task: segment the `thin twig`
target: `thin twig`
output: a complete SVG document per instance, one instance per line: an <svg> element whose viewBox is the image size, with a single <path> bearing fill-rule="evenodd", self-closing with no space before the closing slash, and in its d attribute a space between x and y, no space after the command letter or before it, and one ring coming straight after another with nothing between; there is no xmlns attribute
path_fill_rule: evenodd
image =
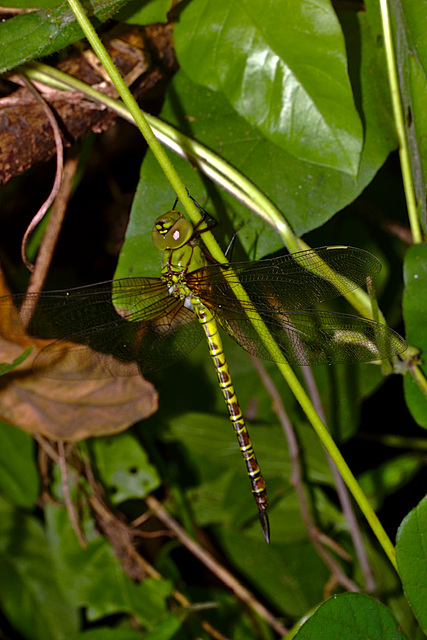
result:
<svg viewBox="0 0 427 640"><path fill-rule="evenodd" d="M213 639L214 640L229 640L227 637L222 634L217 630L209 623L206 621L202 621L202 625L206 632L210 634Z"/></svg>
<svg viewBox="0 0 427 640"><path fill-rule="evenodd" d="M313 524L304 489L298 443L293 429L284 407L280 396L272 380L260 360L252 358L255 367L273 403L273 407L274 411L278 417L284 431L288 443L290 460L292 469L290 481L295 490L299 504L302 518L305 524L308 536L315 547L318 553L330 570L333 576L333 581L343 585L347 590L355 592L360 591L358 585L351 580L342 570L340 566L324 547L320 540L318 528Z"/></svg>
<svg viewBox="0 0 427 640"><path fill-rule="evenodd" d="M51 503L60 504L59 501L53 498L49 491L50 478L49 473L49 462L53 459L52 454L58 459L58 455L48 440L39 434L36 433L32 435L38 444L37 457L37 461L39 472L41 479L41 492L39 498L39 503L41 507L46 503Z"/></svg>
<svg viewBox="0 0 427 640"><path fill-rule="evenodd" d="M21 256L24 263L30 271L33 271L33 265L29 261L27 257L27 245L29 236L44 216L55 198L60 186L63 164L63 144L58 124L54 115L50 107L28 78L22 75L22 79L25 85L34 96L37 101L41 104L52 127L57 153L57 164L55 178L51 192L48 197L32 220L24 235L21 246Z"/></svg>
<svg viewBox="0 0 427 640"><path fill-rule="evenodd" d="M57 452L54 448L49 440L40 434L36 433L32 435L39 445L53 461L59 465L59 456Z"/></svg>
<svg viewBox="0 0 427 640"><path fill-rule="evenodd" d="M61 228L67 207L75 173L78 165L78 158L71 151L65 164L60 185L52 210L48 225L40 246L34 269L31 275L27 291L27 293L37 293L42 289L46 277ZM24 326L28 326L34 313L37 303L37 296L27 298L28 304L23 306L21 313L21 320ZM29 227L26 232L28 235Z"/></svg>
<svg viewBox="0 0 427 640"><path fill-rule="evenodd" d="M88 545L81 530L70 495L68 467L65 454L64 441L58 441L58 453L49 440L39 434L34 434L34 439L38 442L39 446L47 456L59 466L61 474L62 486L64 496L64 500L69 516L71 524L82 547L82 548L86 549ZM76 474L76 470L72 468L72 472Z"/></svg>
<svg viewBox="0 0 427 640"><path fill-rule="evenodd" d="M286 635L287 629L255 598L251 592L238 582L234 576L228 571L209 553L193 540L177 522L172 516L170 516L158 500L152 496L148 496L145 501L149 508L156 516L160 520L173 531L182 544L207 567L227 586L231 589L240 600L246 604L269 624L276 632L282 636Z"/></svg>
<svg viewBox="0 0 427 640"><path fill-rule="evenodd" d="M107 506L103 498L103 492L93 473L88 457L83 455L83 464L84 474L92 491L89 501L94 513L97 517L99 525L114 548L124 570L131 579L142 580L147 576L156 579L161 579L162 575L144 558L136 551L133 541L139 532L135 530L134 525L130 526L118 519ZM38 433L33 436L49 457L59 465L63 465L65 461L65 455L59 455L49 441ZM203 629L215 640L229 640L212 626L207 620L201 619L199 621ZM178 590L174 589L172 595L176 602L184 609L195 610L191 602ZM64 496L70 491L64 489ZM72 468L73 473L77 470ZM170 535L170 531L165 535Z"/></svg>
<svg viewBox="0 0 427 640"><path fill-rule="evenodd" d="M78 158L72 156L71 152L65 164L61 182L52 210L48 226L41 242L34 269L31 275L27 290L27 294L41 291L49 268L64 218L68 203L72 186L78 163ZM37 305L37 296L27 298L28 304L24 305L21 310L21 321L25 327L28 327ZM25 233L28 233L29 227Z"/></svg>
<svg viewBox="0 0 427 640"><path fill-rule="evenodd" d="M85 475L93 492L89 499L90 504L97 517L101 528L113 546L125 572L134 580L142 580L147 576L156 579L162 579L162 575L144 558L138 553L132 541L138 533L134 526L130 527L115 516L104 502L101 489L95 478L88 457L84 456L83 460ZM214 640L229 640L224 636L207 621L202 619L199 623ZM184 609L192 609L192 604L182 593L174 588L172 595L176 602Z"/></svg>
<svg viewBox="0 0 427 640"><path fill-rule="evenodd" d="M32 12L37 11L37 8L28 8L6 7L0 7L0 15L6 15L10 16L23 14Z"/></svg>
<svg viewBox="0 0 427 640"><path fill-rule="evenodd" d="M78 165L78 156L72 151L70 151L64 166L60 186L55 199L48 225L40 246L36 261L34 270L30 278L28 292L36 292L42 289L58 238L68 204L73 182Z"/></svg>
<svg viewBox="0 0 427 640"><path fill-rule="evenodd" d="M349 530L358 559L365 582L366 591L371 592L375 590L375 583L372 571L363 542L359 524L355 515L354 511L347 488L334 462L326 451L328 463L333 475L338 497L344 516L347 521L349 526ZM323 408L316 384L310 367L302 367L304 375L312 402L323 422L326 424Z"/></svg>

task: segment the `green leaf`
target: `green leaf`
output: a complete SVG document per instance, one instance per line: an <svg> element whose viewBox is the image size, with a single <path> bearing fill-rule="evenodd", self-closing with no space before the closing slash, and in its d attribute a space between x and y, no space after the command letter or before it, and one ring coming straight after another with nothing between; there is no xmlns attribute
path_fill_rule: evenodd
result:
<svg viewBox="0 0 427 640"><path fill-rule="evenodd" d="M63 2L58 6L34 11L13 17L9 20L0 23L0 49L2 53L0 63L0 73L10 70L23 63L39 57L49 55L82 38L83 34L67 2ZM114 14L127 0L99 0L91 3L91 15L96 17L95 25L104 22L113 16Z"/></svg>
<svg viewBox="0 0 427 640"><path fill-rule="evenodd" d="M425 637L417 622L412 611L409 603L402 589L402 585L400 577L392 566L382 550L376 542L372 538L365 541L365 545L370 565L372 568L375 585L375 590L378 600L381 600L390 609L397 621L401 630L412 640L424 640ZM352 576L360 585L364 579L359 565L356 570L356 574Z"/></svg>
<svg viewBox="0 0 427 640"><path fill-rule="evenodd" d="M34 456L34 442L32 437L23 431L4 422L0 421L0 491L14 505L26 508L31 508L35 506L40 490L39 474Z"/></svg>
<svg viewBox="0 0 427 640"><path fill-rule="evenodd" d="M123 21L132 24L146 25L160 22L161 23L167 22L167 13L171 8L172 4L171 0L146 0L143 2L140 0L131 0L118 14L115 18L118 21Z"/></svg>
<svg viewBox="0 0 427 640"><path fill-rule="evenodd" d="M128 433L121 433L113 437L97 438L91 441L91 447L95 454L97 467L104 484L108 487L110 499L115 505L131 498L143 498L160 486L161 482L155 467L151 465L145 452L134 436Z"/></svg>
<svg viewBox="0 0 427 640"><path fill-rule="evenodd" d="M427 567L427 551L425 540L427 529L427 498L424 498L406 517L400 525L397 536L396 552L399 572L406 595L419 622L425 633L427 633L427 585L426 581Z"/></svg>
<svg viewBox="0 0 427 640"><path fill-rule="evenodd" d="M63 4L63 0L7 0L7 8L13 8L26 9L33 8L37 9L44 8L52 8Z"/></svg>
<svg viewBox="0 0 427 640"><path fill-rule="evenodd" d="M345 441L357 432L360 421L360 404L363 399L373 393L374 389L384 380L380 368L371 364L361 363L359 364L345 365L341 364L330 367L313 367L313 373L325 413L327 424L335 440L340 442Z"/></svg>
<svg viewBox="0 0 427 640"><path fill-rule="evenodd" d="M24 361L25 361L32 351L34 347L30 347L24 351L21 355L14 359L12 363L0 363L0 376L12 371L19 365Z"/></svg>
<svg viewBox="0 0 427 640"><path fill-rule="evenodd" d="M425 359L427 352L427 309L426 305L427 295L427 245L416 245L409 248L405 256L404 273L405 287L403 301L403 310L408 344L421 350L421 358ZM405 373L405 398L409 409L420 426L427 428L427 399L409 372ZM427 364L425 363L420 366L423 373L427 377Z"/></svg>
<svg viewBox="0 0 427 640"><path fill-rule="evenodd" d="M218 524L237 533L242 528L258 542L260 535L257 513L244 463L223 402L221 407L222 415L189 412L168 418L169 431L162 436L165 442L179 442L179 447L185 447L185 467L191 471L193 479L188 490L195 519L201 526ZM278 425L259 424L248 425L256 454L264 476L271 505L269 512L273 539L291 542L306 537L305 529L301 520L293 490L288 496L291 469L286 441L282 431ZM321 446L313 431L307 426L298 424L298 433L310 481L332 484L330 471Z"/></svg>
<svg viewBox="0 0 427 640"><path fill-rule="evenodd" d="M237 111L253 126L258 127L265 137L300 160L333 168L353 176L357 175L363 139L362 128L354 103L347 71L345 43L336 14L327 0L314 3L310 0L284 4L281 0L258 3L248 0L192 0L182 13L174 33L177 54L181 67L196 82L224 94Z"/></svg>
<svg viewBox="0 0 427 640"><path fill-rule="evenodd" d="M182 621L180 620L178 616L170 615L164 620L159 623L153 631L151 631L144 635L144 640L169 640L174 637L176 633L182 625Z"/></svg>
<svg viewBox="0 0 427 640"><path fill-rule="evenodd" d="M227 470L235 464L240 462L238 444L224 406L224 416L200 413L189 413L171 418L169 422L169 431L165 438L169 439L176 438L192 453L193 460L197 465L202 478L209 480L213 480L220 469ZM281 478L289 476L290 468L287 443L281 428L278 424L269 425L257 422L251 426L251 434L261 458L265 457L265 467L272 476ZM299 424L299 437L307 447L305 462L312 481L332 482L327 462L322 454L322 447L309 427ZM215 464L208 468L205 462L215 459Z"/></svg>
<svg viewBox="0 0 427 640"><path fill-rule="evenodd" d="M412 480L423 466L422 460L410 454L404 454L391 459L364 473L358 479L359 483L370 503L373 509L377 511L382 506L384 499L388 496L393 494Z"/></svg>
<svg viewBox="0 0 427 640"><path fill-rule="evenodd" d="M389 609L379 602L367 596L354 593L348 593L343 595L337 595L324 602L302 627L295 637L296 640L325 640L325 629L327 629L327 640L404 640L408 637L400 631L398 624Z"/></svg>
<svg viewBox="0 0 427 640"><path fill-rule="evenodd" d="M159 623L153 631L145 632L129 631L121 629L113 629L105 627L89 630L72 637L70 640L169 640L174 637L182 623L177 615L171 615Z"/></svg>
<svg viewBox="0 0 427 640"><path fill-rule="evenodd" d="M0 595L1 609L14 627L28 640L61 640L78 631L79 625L79 611L70 604L60 583L57 579L51 549L40 524L35 518L24 514L0 498Z"/></svg>
<svg viewBox="0 0 427 640"><path fill-rule="evenodd" d="M69 521L66 508L48 505L45 512L49 537L58 572L68 598L77 607L86 606L89 620L96 620L108 615L125 612L135 616L145 627L152 628L167 612L166 602L171 592L171 584L165 580L147 579L139 584L133 582L124 572L111 546L105 538L94 533L87 535L88 549L81 549ZM117 533L116 545L120 547L120 534Z"/></svg>
<svg viewBox="0 0 427 640"><path fill-rule="evenodd" d="M427 206L425 198L425 186L427 182L427 121L425 109L425 94L427 70L427 49L425 37L426 12L424 3L417 2L417 0L403 0L399 2L391 2L388 7L392 29L393 45L402 105L404 122L410 157L411 173L415 191L415 196L421 222L425 233L427 230ZM378 49L384 50L384 35L378 0L366 0L366 16L370 23Z"/></svg>
<svg viewBox="0 0 427 640"><path fill-rule="evenodd" d="M322 599L324 586L328 578L328 570L316 552L311 542L305 539L288 545L274 542L269 545L265 545L260 532L257 539L248 537L242 534L238 536L227 530L221 528L217 533L230 563L249 581L256 586L257 590L283 615L297 618L304 615Z"/></svg>

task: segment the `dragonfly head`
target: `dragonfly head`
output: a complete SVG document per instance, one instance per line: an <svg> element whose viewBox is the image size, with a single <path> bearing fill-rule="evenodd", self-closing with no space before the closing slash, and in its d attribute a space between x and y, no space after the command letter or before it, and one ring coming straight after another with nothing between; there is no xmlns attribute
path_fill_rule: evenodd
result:
<svg viewBox="0 0 427 640"><path fill-rule="evenodd" d="M157 217L152 232L152 239L155 246L162 251L180 248L190 241L193 233L193 228L190 222L186 220L180 212L175 210L171 210Z"/></svg>

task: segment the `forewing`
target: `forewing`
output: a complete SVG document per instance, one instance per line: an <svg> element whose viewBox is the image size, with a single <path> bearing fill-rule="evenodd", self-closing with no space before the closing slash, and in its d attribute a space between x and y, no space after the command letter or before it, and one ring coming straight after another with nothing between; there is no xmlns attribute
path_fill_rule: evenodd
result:
<svg viewBox="0 0 427 640"><path fill-rule="evenodd" d="M27 329L28 334L43 338L60 338L41 351L35 361L34 369L43 376L64 379L82 379L132 375L167 366L187 354L197 343L202 335L194 314L183 306L183 302L170 296L165 284L158 278L127 278L70 290L44 292L27 296L12 296L0 299L0 313L16 316L16 304L20 306L20 313L23 318L35 305L35 310Z"/></svg>
<svg viewBox="0 0 427 640"><path fill-rule="evenodd" d="M245 349L252 354L267 359L295 363L300 365L366 362L392 356L405 350L406 344L396 332L375 322L344 314L319 311L313 308L317 303L334 298L365 284L368 276L373 277L379 272L381 265L373 255L363 250L350 247L323 247L277 258L248 263L234 263L230 265L209 265L189 274L188 284L210 308L220 325ZM279 352L273 355L263 340L270 333L279 347ZM238 284L242 285L249 299L239 300L237 290ZM257 313L261 317L266 327L259 322Z"/></svg>
<svg viewBox="0 0 427 640"><path fill-rule="evenodd" d="M118 315L135 319L140 321L163 315L169 307L170 299L166 286L159 278L125 278L72 289L13 295L0 298L0 317L4 320L12 320L7 325L13 336L13 323L18 324L17 307L22 321L27 325L27 334L42 338L61 338L106 324L115 320Z"/></svg>
<svg viewBox="0 0 427 640"><path fill-rule="evenodd" d="M363 250L350 247L323 247L315 250L304 251L271 259L242 263L231 263L229 267L225 265L208 265L189 274L187 279L190 287L205 302L212 308L225 308L236 311L248 305L238 301L234 292L236 288L233 280L243 285L252 302L259 311L299 309L313 306L320 302L334 298L365 284L368 276L373 277L379 272L381 265L373 255Z"/></svg>

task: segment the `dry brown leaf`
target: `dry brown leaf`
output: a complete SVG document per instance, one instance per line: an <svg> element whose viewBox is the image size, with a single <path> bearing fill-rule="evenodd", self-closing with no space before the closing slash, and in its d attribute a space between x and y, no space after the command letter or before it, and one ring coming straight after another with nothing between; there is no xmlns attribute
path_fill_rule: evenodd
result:
<svg viewBox="0 0 427 640"><path fill-rule="evenodd" d="M49 344L49 341L29 337L20 323L18 311L5 313L4 308L0 305L4 315L0 315L0 362L11 362L22 353L22 349L35 344L35 348L29 357L12 372L0 377L0 418L15 425L32 434L41 434L54 440L78 441L89 437L113 434L125 430L137 421L149 417L158 409L158 395L153 385L140 376L77 380L60 380L42 377L33 373L32 365L35 358L43 347ZM85 367L86 371L99 365L98 355L87 348ZM108 368L114 371L115 361L112 356L108 356ZM0 280L0 295L2 292L2 284ZM93 363L90 359L92 353Z"/></svg>

